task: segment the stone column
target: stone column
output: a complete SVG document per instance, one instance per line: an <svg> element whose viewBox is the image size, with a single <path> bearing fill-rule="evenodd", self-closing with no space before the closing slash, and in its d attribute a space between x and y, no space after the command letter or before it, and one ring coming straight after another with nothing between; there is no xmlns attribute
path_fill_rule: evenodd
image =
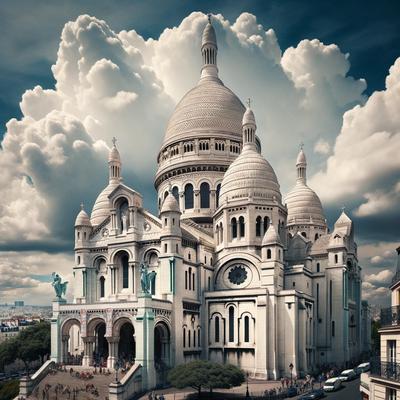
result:
<svg viewBox="0 0 400 400"><path fill-rule="evenodd" d="M114 369L115 363L118 359L118 351L119 337L112 336L110 337L106 337L108 343L109 349L109 355L107 361L107 368L110 369Z"/></svg>
<svg viewBox="0 0 400 400"><path fill-rule="evenodd" d="M82 338L84 345L84 354L82 362L82 366L88 367L92 365L93 357L93 349L95 338L90 336L86 336L88 337L82 337Z"/></svg>
<svg viewBox="0 0 400 400"><path fill-rule="evenodd" d="M213 210L217 209L216 208L216 191L215 189L211 189L210 192L210 208Z"/></svg>
<svg viewBox="0 0 400 400"><path fill-rule="evenodd" d="M118 229L116 221L116 210L114 209L112 210L111 211L111 229L110 234L112 235L116 235Z"/></svg>
<svg viewBox="0 0 400 400"><path fill-rule="evenodd" d="M148 390L154 388L156 383L156 378L154 362L154 314L152 308L152 302L151 295L147 294L142 294L138 299L139 304L138 308L138 312L136 316L137 325L135 330L136 342L136 356L135 363L141 364L143 372L142 379L142 387Z"/></svg>
<svg viewBox="0 0 400 400"><path fill-rule="evenodd" d="M130 206L129 209L129 222L128 231L132 231L134 227L135 223L134 207L132 206Z"/></svg>
<svg viewBox="0 0 400 400"><path fill-rule="evenodd" d="M67 364L68 362L68 343L70 336L68 335L62 335L62 353L61 358L63 363Z"/></svg>
<svg viewBox="0 0 400 400"><path fill-rule="evenodd" d="M194 192L194 209L200 209L200 191L199 189L195 189Z"/></svg>

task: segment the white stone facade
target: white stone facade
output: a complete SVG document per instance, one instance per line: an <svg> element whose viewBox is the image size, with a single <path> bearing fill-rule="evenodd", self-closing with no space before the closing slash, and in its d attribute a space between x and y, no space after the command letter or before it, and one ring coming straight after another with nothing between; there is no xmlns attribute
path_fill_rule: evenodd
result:
<svg viewBox="0 0 400 400"><path fill-rule="evenodd" d="M297 160L297 184L283 201L275 171L261 153L261 144L256 135L255 115L219 79L217 65L217 44L214 29L209 21L204 31L202 49L203 64L200 81L179 103L169 123L159 156L155 185L158 192L159 217L145 210L141 195L122 182L120 157L114 142L109 158L109 183L97 198L90 217L82 209L75 222L74 302L70 304L54 302L52 329L52 358L56 361L68 361L69 355L82 348L83 365L103 361L111 369L117 359L131 359L143 365L145 386L150 387L163 381L166 368L195 359L203 358L236 364L258 378L275 379L288 374L291 363L295 375L305 374L319 364L330 363L342 364L357 358L361 351L361 278L352 222L343 211L329 234L320 199L306 184L306 159L302 149ZM151 296L141 293L139 265L145 261L156 274L151 283Z"/></svg>

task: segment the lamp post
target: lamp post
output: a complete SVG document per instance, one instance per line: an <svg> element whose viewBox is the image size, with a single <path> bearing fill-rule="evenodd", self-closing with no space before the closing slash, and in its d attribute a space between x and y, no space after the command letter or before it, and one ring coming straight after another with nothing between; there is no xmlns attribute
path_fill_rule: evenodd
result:
<svg viewBox="0 0 400 400"><path fill-rule="evenodd" d="M289 366L291 377L291 388L293 385L293 377L292 372L294 367L292 363L291 362Z"/></svg>
<svg viewBox="0 0 400 400"><path fill-rule="evenodd" d="M244 398L249 399L250 397L249 393L248 380L249 374L247 371L246 376L246 397Z"/></svg>

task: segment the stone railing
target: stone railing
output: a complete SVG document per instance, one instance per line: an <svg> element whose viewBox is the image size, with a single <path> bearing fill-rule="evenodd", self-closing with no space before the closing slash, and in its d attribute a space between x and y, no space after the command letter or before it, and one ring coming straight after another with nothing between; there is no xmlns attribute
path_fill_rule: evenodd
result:
<svg viewBox="0 0 400 400"><path fill-rule="evenodd" d="M142 391L142 368L141 364L134 364L119 382L114 382L109 385L109 400L127 400L131 398L136 394L140 394Z"/></svg>
<svg viewBox="0 0 400 400"><path fill-rule="evenodd" d="M55 365L55 361L47 360L32 376L28 376L21 378L20 383L19 392L19 396L23 397L27 397L31 394L33 390L47 375L50 369L52 369Z"/></svg>
<svg viewBox="0 0 400 400"><path fill-rule="evenodd" d="M381 309L381 314L380 318L381 326L384 327L396 325L400 325L400 306L394 306L387 308Z"/></svg>
<svg viewBox="0 0 400 400"><path fill-rule="evenodd" d="M371 360L371 367L370 374L376 376L377 376L394 381L400 382L400 363L392 362L385 362L378 360Z"/></svg>

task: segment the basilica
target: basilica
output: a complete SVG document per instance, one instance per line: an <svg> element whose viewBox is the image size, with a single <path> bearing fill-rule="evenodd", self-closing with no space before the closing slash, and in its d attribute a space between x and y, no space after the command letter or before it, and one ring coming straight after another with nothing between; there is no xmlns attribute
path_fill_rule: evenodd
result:
<svg viewBox="0 0 400 400"><path fill-rule="evenodd" d="M67 302L61 298L53 301L52 336L52 361L69 363L72 358L87 366L103 364L110 369L129 359L134 370L140 368L143 388L151 388L163 383L169 368L198 358L237 365L253 377L264 379L275 379L292 374L302 376L320 365L336 363L339 367L357 359L365 349L362 330L365 302L361 302L361 269L358 263L353 222L343 210L330 230L319 197L307 184L307 159L302 148L293 163L293 189L283 198L274 169L263 156L254 113L220 79L217 64L218 41L210 19L203 32L201 50L202 64L199 82L179 102L169 121L157 159L158 167L154 182L158 197L158 216L146 210L141 194L123 182L123 164L115 140L108 157L109 182L97 197L90 215L82 208L75 221L75 262L73 268L73 302ZM143 285L143 276L149 280Z"/></svg>

